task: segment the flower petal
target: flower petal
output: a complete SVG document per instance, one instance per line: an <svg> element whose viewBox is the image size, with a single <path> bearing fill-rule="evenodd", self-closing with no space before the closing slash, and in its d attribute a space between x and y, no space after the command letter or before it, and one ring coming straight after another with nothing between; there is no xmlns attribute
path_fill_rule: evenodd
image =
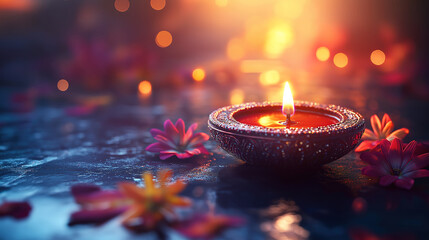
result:
<svg viewBox="0 0 429 240"><path fill-rule="evenodd" d="M188 145L189 147L193 147L193 146L201 144L205 142L209 139L209 135L208 135L204 133L195 133L189 140Z"/></svg>
<svg viewBox="0 0 429 240"><path fill-rule="evenodd" d="M143 173L142 178L144 180L145 186L145 192L144 196L151 196L155 191L155 185L153 179L153 175L149 172L148 171ZM141 188L138 188L137 186L137 188L141 190Z"/></svg>
<svg viewBox="0 0 429 240"><path fill-rule="evenodd" d="M160 135L158 135L154 137L154 139L166 145L170 148L176 148L177 144L180 141L176 140L178 141L173 141L168 138L165 137ZM176 137L177 139L177 136Z"/></svg>
<svg viewBox="0 0 429 240"><path fill-rule="evenodd" d="M124 200L124 197L121 192L120 192L116 190L102 190L104 191L93 192L95 193L85 195L81 195L75 196L75 202L82 205L114 205L123 200Z"/></svg>
<svg viewBox="0 0 429 240"><path fill-rule="evenodd" d="M160 156L159 156L161 160L165 160L171 157L176 155L178 153L168 153L160 152Z"/></svg>
<svg viewBox="0 0 429 240"><path fill-rule="evenodd" d="M198 147L196 146L194 146L198 148L196 149L199 149L201 155L202 154L209 154L208 150L206 149L204 145L199 146Z"/></svg>
<svg viewBox="0 0 429 240"><path fill-rule="evenodd" d="M401 169L402 161L403 161L402 156L402 145L400 140L398 139L393 139L390 148L388 152L388 159L393 169Z"/></svg>
<svg viewBox="0 0 429 240"><path fill-rule="evenodd" d="M390 135L390 134L393 130L394 127L393 122L391 122L391 121L387 123L382 130L382 136L383 138Z"/></svg>
<svg viewBox="0 0 429 240"><path fill-rule="evenodd" d="M146 211L145 205L143 204L136 204L134 205L133 205L123 214L122 223L126 223L125 224L138 217L142 216Z"/></svg>
<svg viewBox="0 0 429 240"><path fill-rule="evenodd" d="M28 217L30 213L32 208L30 204L27 202L3 202L0 206L0 217L10 216L16 219L23 219Z"/></svg>
<svg viewBox="0 0 429 240"><path fill-rule="evenodd" d="M169 182L169 181L173 175L173 171L168 169L163 169L158 172L158 180L162 188L163 187Z"/></svg>
<svg viewBox="0 0 429 240"><path fill-rule="evenodd" d="M413 162L415 163L417 169L423 168L428 166L429 164L429 153L424 153L426 154L422 154L416 157L415 158Z"/></svg>
<svg viewBox="0 0 429 240"><path fill-rule="evenodd" d="M387 186L391 184L397 180L399 178L396 176L389 175L385 175L381 177L380 176L379 184L382 186Z"/></svg>
<svg viewBox="0 0 429 240"><path fill-rule="evenodd" d="M72 226L73 225L79 224L98 223L102 223L107 221L117 216L126 211L128 207L122 207L120 208L107 209L95 210L83 210L72 213L71 217L69 221L68 225Z"/></svg>
<svg viewBox="0 0 429 240"><path fill-rule="evenodd" d="M179 193L183 191L185 189L186 185L183 181L179 180L175 182L166 186L167 190L169 193L174 195Z"/></svg>
<svg viewBox="0 0 429 240"><path fill-rule="evenodd" d="M362 141L359 146L355 149L355 152L361 152L373 149L376 145L377 145L378 141L368 140L364 140L366 141Z"/></svg>
<svg viewBox="0 0 429 240"><path fill-rule="evenodd" d="M177 224L173 226L175 230L190 239L212 239L221 234L227 229L231 227L238 227L244 224L244 219L237 217L230 216L224 215L214 215L211 213L203 214L197 214L193 216L188 220L182 221Z"/></svg>
<svg viewBox="0 0 429 240"><path fill-rule="evenodd" d="M101 188L98 186L90 184L76 184L71 187L71 192L74 197L83 196L89 195L96 192L101 191Z"/></svg>
<svg viewBox="0 0 429 240"><path fill-rule="evenodd" d="M183 140L184 140L185 143L189 141L189 139L193 136L193 132L197 129L198 124L197 123L193 123L188 129Z"/></svg>
<svg viewBox="0 0 429 240"><path fill-rule="evenodd" d="M408 144L407 144L403 150L402 158L403 160L400 168L403 169L411 160L412 162L414 152L416 147L417 143L416 141L413 141Z"/></svg>
<svg viewBox="0 0 429 240"><path fill-rule="evenodd" d="M175 155L180 159L184 159L189 158L193 156L194 156L194 155L187 152L183 153L179 153Z"/></svg>
<svg viewBox="0 0 429 240"><path fill-rule="evenodd" d="M193 148L195 149L186 150L186 154L187 153L191 155L197 155L201 154L201 151L197 148Z"/></svg>
<svg viewBox="0 0 429 240"><path fill-rule="evenodd" d="M373 115L372 115L370 120L371 122L372 127L375 134L375 135L379 136L381 132L381 123L379 117L375 114Z"/></svg>
<svg viewBox="0 0 429 240"><path fill-rule="evenodd" d="M402 139L409 133L409 130L406 128L402 128L400 129L399 129L391 133L386 139L390 141L391 141L395 138Z"/></svg>
<svg viewBox="0 0 429 240"><path fill-rule="evenodd" d="M151 152L159 152L165 150L170 149L170 147L163 143L155 142L157 143L153 143L148 146L147 146L145 150Z"/></svg>
<svg viewBox="0 0 429 240"><path fill-rule="evenodd" d="M179 143L180 138L179 133L175 126L173 124L170 119L168 119L164 122L164 126L165 132L168 137L169 138L174 141L175 144Z"/></svg>
<svg viewBox="0 0 429 240"><path fill-rule="evenodd" d="M418 142L416 148L415 153L414 151L415 156L417 156L425 153L429 153L429 142Z"/></svg>
<svg viewBox="0 0 429 240"><path fill-rule="evenodd" d="M172 205L177 206L190 206L192 202L189 198L183 197L173 196L171 197L170 197L169 201Z"/></svg>
<svg viewBox="0 0 429 240"><path fill-rule="evenodd" d="M371 165L375 165L379 164L381 159L379 159L377 155L373 152L365 152L360 155L360 159L365 162Z"/></svg>
<svg viewBox="0 0 429 240"><path fill-rule="evenodd" d="M145 191L145 189L140 188L136 185L132 183L126 182L121 182L117 184L119 191L120 191L126 196L129 198L135 199L137 200L141 200L146 198Z"/></svg>
<svg viewBox="0 0 429 240"><path fill-rule="evenodd" d="M414 179L410 178L402 178L397 180L396 179L395 185L398 187L409 190L411 189L414 183Z"/></svg>
<svg viewBox="0 0 429 240"><path fill-rule="evenodd" d="M382 121L382 126L386 126L390 121L392 124L392 129L393 127L393 123L390 117L386 112L383 116Z"/></svg>
<svg viewBox="0 0 429 240"><path fill-rule="evenodd" d="M364 134L363 132L362 140L378 140L378 138L374 133L374 132L368 129L365 129Z"/></svg>
<svg viewBox="0 0 429 240"><path fill-rule="evenodd" d="M176 129L177 129L181 139L182 141L183 139L185 135L185 124L183 120L179 118L176 122L175 125ZM182 144L184 142L181 142L181 143Z"/></svg>
<svg viewBox="0 0 429 240"><path fill-rule="evenodd" d="M425 169L421 169L413 171L412 171L402 175L405 177L410 178L418 178L429 177L429 170Z"/></svg>
<svg viewBox="0 0 429 240"><path fill-rule="evenodd" d="M380 177L386 175L382 168L375 167L369 166L362 168L362 174L367 176L374 177Z"/></svg>
<svg viewBox="0 0 429 240"><path fill-rule="evenodd" d="M158 135L162 135L161 136L167 137L166 133L164 131L154 128L150 130L150 132L153 138L154 137Z"/></svg>
<svg viewBox="0 0 429 240"><path fill-rule="evenodd" d="M382 154L387 157L388 155L389 157L389 151L391 146L391 142L385 139L381 140L377 146L381 151ZM375 150L377 151L377 149L372 149Z"/></svg>

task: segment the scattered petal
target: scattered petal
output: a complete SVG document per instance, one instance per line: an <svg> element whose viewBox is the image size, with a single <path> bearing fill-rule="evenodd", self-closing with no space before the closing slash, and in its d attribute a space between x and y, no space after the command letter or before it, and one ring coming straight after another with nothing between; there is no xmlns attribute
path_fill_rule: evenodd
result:
<svg viewBox="0 0 429 240"><path fill-rule="evenodd" d="M23 219L28 217L30 213L32 208L30 204L27 202L16 202L10 201L12 202L3 202L0 206L0 217L4 217L8 216L17 219Z"/></svg>
<svg viewBox="0 0 429 240"><path fill-rule="evenodd" d="M206 214L198 214L192 217L190 220L184 221L172 227L185 236L192 239L211 239L221 234L229 228L234 227L238 227L245 223L242 218L229 216L225 215L216 215L210 213Z"/></svg>

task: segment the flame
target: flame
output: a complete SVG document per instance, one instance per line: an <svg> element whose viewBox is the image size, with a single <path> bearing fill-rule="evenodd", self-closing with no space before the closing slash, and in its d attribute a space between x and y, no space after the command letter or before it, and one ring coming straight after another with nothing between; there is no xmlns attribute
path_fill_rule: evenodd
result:
<svg viewBox="0 0 429 240"><path fill-rule="evenodd" d="M293 116L295 112L293 96L288 82L286 82L285 85L283 97L282 114L286 116L288 115Z"/></svg>

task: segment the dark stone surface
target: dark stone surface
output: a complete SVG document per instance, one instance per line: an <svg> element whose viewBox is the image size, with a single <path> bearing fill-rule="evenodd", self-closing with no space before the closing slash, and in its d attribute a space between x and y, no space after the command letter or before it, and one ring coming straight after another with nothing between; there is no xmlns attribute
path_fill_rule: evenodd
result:
<svg viewBox="0 0 429 240"><path fill-rule="evenodd" d="M134 235L122 227L117 219L100 226L89 225L72 227L67 226L70 214L79 208L73 201L69 187L77 183L93 183L109 189L114 188L118 181L132 181L140 184L141 172L169 168L174 170L174 178L185 178L189 184L184 194L196 200L195 207L207 208L207 201L215 204L216 212L237 215L246 218L247 224L243 227L227 231L219 239L348 239L360 233L374 234L378 236L401 236L405 239L424 239L428 232L429 214L429 180L419 178L411 191L379 187L374 180L360 174L363 164L356 153L352 152L314 173L295 178L287 177L283 172L243 165L241 161L228 155L211 140L205 145L212 154L185 160L177 159L162 161L155 154L144 152L145 147L154 141L148 132L151 127L161 128L164 119L184 118L187 127L193 122L199 122L199 131L207 132L207 116L212 110L228 104L223 92L207 88L192 87L176 92L155 92L151 98L142 100L126 97L117 97L111 104L97 108L89 114L80 116L68 116L65 111L66 107L72 106L70 99L49 99L37 103L36 108L27 113L3 112L0 116L0 200L28 200L34 208L28 219L17 221L6 218L0 219L0 239L141 239L142 235ZM339 89L329 101L351 107L347 99L348 94ZM410 131L418 136L424 136L419 130L427 130L426 125ZM183 239L179 234L168 231L169 239ZM411 125L417 123L412 113L406 116ZM156 234L148 233L142 236L156 239ZM411 104L406 102L398 108L404 109ZM367 118L373 113L364 111L363 115ZM424 103L413 108L425 107Z"/></svg>

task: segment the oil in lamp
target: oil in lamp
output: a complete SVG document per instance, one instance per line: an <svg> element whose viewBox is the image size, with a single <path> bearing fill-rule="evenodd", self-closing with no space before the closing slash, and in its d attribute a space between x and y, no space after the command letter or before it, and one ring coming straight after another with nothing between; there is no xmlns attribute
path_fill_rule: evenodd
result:
<svg viewBox="0 0 429 240"><path fill-rule="evenodd" d="M364 119L360 114L352 110L339 106L300 101L294 101L289 85L286 81L283 99L283 103L273 102L265 102L259 103L255 102L229 106L217 109L210 114L208 124L212 137L224 150L249 164L297 169L317 168L324 164L334 161L351 151L358 143L364 131Z"/></svg>

